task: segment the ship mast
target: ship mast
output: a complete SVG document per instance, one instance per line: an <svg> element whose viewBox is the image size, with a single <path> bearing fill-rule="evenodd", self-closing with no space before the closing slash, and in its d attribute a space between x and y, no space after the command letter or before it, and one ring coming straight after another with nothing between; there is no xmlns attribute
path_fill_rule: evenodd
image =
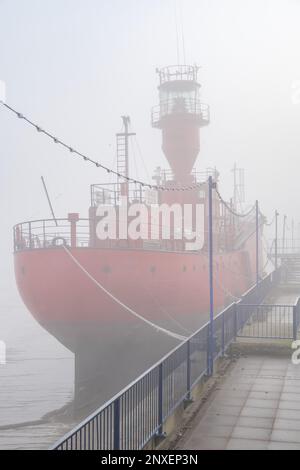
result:
<svg viewBox="0 0 300 470"><path fill-rule="evenodd" d="M124 128L124 132L118 133L116 134L117 146L117 171L120 176L118 176L118 191L121 196L129 196L128 186L128 181L124 181L124 177L127 178L129 177L129 137L137 134L129 132L130 118L129 116L121 116L123 121Z"/></svg>
<svg viewBox="0 0 300 470"><path fill-rule="evenodd" d="M242 168L238 168L236 162L233 169L232 169L234 180L234 185L233 204L234 210L238 211L239 210L238 206L240 205L242 209L242 203L246 202L245 201L245 196L244 175L244 169Z"/></svg>

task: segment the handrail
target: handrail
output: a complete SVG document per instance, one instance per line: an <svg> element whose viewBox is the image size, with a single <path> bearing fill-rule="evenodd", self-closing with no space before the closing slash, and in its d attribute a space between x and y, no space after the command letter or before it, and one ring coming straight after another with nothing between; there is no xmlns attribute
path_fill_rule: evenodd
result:
<svg viewBox="0 0 300 470"><path fill-rule="evenodd" d="M90 242L90 219L86 218L71 219L69 218L59 218L55 219L51 218L26 221L14 225L13 230L14 251L16 252L29 249L45 249L55 245L57 238L64 239L64 243L68 243L71 247L80 246L89 246Z"/></svg>
<svg viewBox="0 0 300 470"><path fill-rule="evenodd" d="M19 226L24 224L40 222L54 222L55 224L55 220L58 221L64 221L69 222L68 218L60 218L52 219L54 218L50 218L48 219L44 219L28 220L21 222L18 223L13 226L13 230L14 229ZM89 221L89 218L80 218L78 221L78 222L83 221Z"/></svg>
<svg viewBox="0 0 300 470"><path fill-rule="evenodd" d="M187 368L185 374L189 370L190 377L186 384L185 392L184 390L178 400L164 412L160 411L160 415L158 425L154 424L151 431L149 431L148 440L161 428L167 416L189 395L191 390L207 371L207 364L197 372L197 376L191 384L191 372L188 368L188 362L191 368L191 354L197 352L197 349L191 352L194 345L201 347L198 351L202 352L202 340L205 347L206 354L208 354L207 331L209 324L209 320L187 339L174 348L161 359L108 401L91 414L74 428L66 434L53 445L50 449L62 449L70 443L73 449L73 437L77 438L79 433L83 430L97 419L101 419L102 413L109 411L112 414L117 406L117 422L114 418L114 425L120 426L120 403L125 395L133 391L135 387L143 383L144 379L152 374L158 373L157 393L162 399L171 400L170 397L164 397L163 392L163 379L168 380L168 375L163 376L163 373L168 374L174 374L182 364L186 364ZM237 332L236 308L239 304L244 305L248 298L250 301L255 293L258 302L261 302L271 287L279 281L280 269L276 272L274 271L263 278L258 285L254 284L242 297L240 301L231 304L222 310L214 319L215 325L220 327L215 330L215 334L221 334L222 338L222 343L219 348L212 351L215 360L222 354L230 343L235 339ZM168 360L172 361L175 357L179 358L179 362L173 371L168 369ZM142 437L138 441L138 448L141 448L145 443ZM230 337L228 337L228 331L225 332L226 325L230 330ZM119 448L121 442L116 442L114 448ZM119 432L114 428L117 438L120 439ZM137 410L141 403L137 401L135 406ZM240 330L244 325L239 323ZM183 351L182 358L179 354ZM146 393L150 391L147 387ZM298 306L298 300L295 306ZM226 324L226 318L229 323ZM77 440L75 445L77 448Z"/></svg>
<svg viewBox="0 0 300 470"><path fill-rule="evenodd" d="M91 206L94 207L99 205L98 196L100 200L100 204L117 205L120 201L120 183L114 183L104 182L102 183L95 183L90 186ZM140 202L144 202L149 204L149 195L147 200L147 192L150 190L138 188L135 183L129 181L127 188L127 194L128 200L137 200ZM218 171L214 168L208 168L202 171L198 171L194 168L191 174L194 179L194 182L198 184L207 182L209 176L213 176L216 181L218 178ZM171 169L160 169L161 184L162 186L169 185L167 186L177 188L180 184L175 179L174 174ZM151 190L152 194L160 192L157 190Z"/></svg>
<svg viewBox="0 0 300 470"><path fill-rule="evenodd" d="M294 238L288 238L284 239L278 239L277 242L277 256L291 255L300 254L300 239ZM275 241L273 238L271 249L269 250L270 256L275 256L275 252L276 248L275 245Z"/></svg>
<svg viewBox="0 0 300 470"><path fill-rule="evenodd" d="M187 98L170 98L160 102L160 104L153 107L151 117L152 115L152 123L153 125L160 121L163 117L171 115L184 114L192 115L201 118L202 121L208 123L210 118L209 111L209 105L202 103L199 99Z"/></svg>
<svg viewBox="0 0 300 470"><path fill-rule="evenodd" d="M300 320L300 299L299 296L293 304L251 304L240 304L238 307L238 319L240 327L237 336L247 338L276 339L285 339L296 340L298 332Z"/></svg>
<svg viewBox="0 0 300 470"><path fill-rule="evenodd" d="M189 65L170 65L157 70L160 78L160 85L173 81L182 80L186 80L195 82L198 86L197 81L197 77L198 67Z"/></svg>

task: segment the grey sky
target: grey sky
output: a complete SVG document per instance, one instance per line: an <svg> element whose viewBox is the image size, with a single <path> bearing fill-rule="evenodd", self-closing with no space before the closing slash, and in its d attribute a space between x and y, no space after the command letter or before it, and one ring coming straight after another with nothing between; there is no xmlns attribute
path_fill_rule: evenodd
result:
<svg viewBox="0 0 300 470"><path fill-rule="evenodd" d="M115 134L121 127L120 114L130 114L150 176L156 165L166 166L160 147L160 133L150 128L150 108L157 103L157 79L154 68L177 62L174 11L174 0L0 0L0 79L6 82L7 102L84 152L112 167L115 153ZM299 205L300 104L292 102L292 85L300 81L299 30L300 0L177 0L182 10L187 62L201 64L202 100L211 106L211 124L201 132L201 151L198 161L198 169L216 165L221 172L223 193L230 197L232 181L231 169L235 161L246 170L246 194L249 201L259 198L263 210L271 217L274 208L298 219ZM13 286L11 227L16 222L32 218L48 217L49 213L39 177L44 174L58 215L64 217L68 211L79 211L83 217L87 215L90 183L104 181L107 177L103 172L73 158L4 110L0 109L1 162L0 191L2 214L2 230L0 286ZM142 164L138 163L139 177L149 179ZM130 173L135 176L135 165L132 164Z"/></svg>

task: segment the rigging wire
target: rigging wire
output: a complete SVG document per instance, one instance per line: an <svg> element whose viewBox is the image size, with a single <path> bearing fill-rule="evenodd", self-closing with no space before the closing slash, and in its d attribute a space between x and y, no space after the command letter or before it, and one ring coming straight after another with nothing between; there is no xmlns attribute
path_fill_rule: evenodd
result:
<svg viewBox="0 0 300 470"><path fill-rule="evenodd" d="M203 182L201 183L199 182L189 186L180 186L166 187L152 184L148 183L123 175L118 172L95 160L79 151L67 144L50 132L44 129L39 125L35 123L24 115L18 111L7 104L0 100L0 104L16 115L18 118L23 120L36 129L36 131L45 135L51 139L54 143L62 146L68 150L72 154L77 156L101 169L105 170L109 174L113 174L120 178L124 179L124 180L138 184L143 187L147 187L159 191L166 191L170 192L175 191L187 191L199 189L203 186ZM177 184L176 182L173 183Z"/></svg>
<svg viewBox="0 0 300 470"><path fill-rule="evenodd" d="M117 151L117 147L114 153L112 164L112 168L114 171L118 171L113 169L117 168L117 156L118 158ZM123 122L121 127L119 131L119 134L123 132L124 132L124 122ZM112 181L112 178L113 172L110 172L109 177L109 182L111 185Z"/></svg>
<svg viewBox="0 0 300 470"><path fill-rule="evenodd" d="M152 322L136 312L116 297L91 275L65 245L63 245L63 248L68 255L71 259L90 280L98 287L109 297L115 302L123 308L132 315L142 321L156 330L165 334L178 340L183 341L187 339L187 337L183 336L161 327L158 325Z"/></svg>
<svg viewBox="0 0 300 470"><path fill-rule="evenodd" d="M192 336L192 331L191 331L187 329L177 320L159 303L157 299L146 286L146 289L151 297L151 301L152 300L155 305L156 303L157 308L178 327L180 328L186 333L190 336L191 334Z"/></svg>
<svg viewBox="0 0 300 470"><path fill-rule="evenodd" d="M139 176L138 166L137 165L137 161L135 149L131 141L129 144L129 147L132 153L133 157L134 167L136 178L140 177Z"/></svg>
<svg viewBox="0 0 300 470"><path fill-rule="evenodd" d="M183 60L185 66L186 64L186 57L185 40L184 33L183 22L182 5L180 0L179 1L179 12L181 28L181 38L182 42Z"/></svg>
<svg viewBox="0 0 300 470"><path fill-rule="evenodd" d="M277 215L274 215L271 221L272 222L267 223L269 222L265 221L265 225L268 226L272 226L275 220L276 216ZM260 215L263 216L263 215L260 211Z"/></svg>
<svg viewBox="0 0 300 470"><path fill-rule="evenodd" d="M265 241L265 247L263 244L263 248L269 262L270 261L275 267L275 262L273 259L271 254L273 250L273 247L275 243L275 239L272 240L271 247L268 241L264 235L263 236L263 241Z"/></svg>
<svg viewBox="0 0 300 470"><path fill-rule="evenodd" d="M180 61L180 57L179 40L178 24L177 11L177 0L175 0L174 5L174 15L175 23L176 41L177 58L177 62L179 65Z"/></svg>
<svg viewBox="0 0 300 470"><path fill-rule="evenodd" d="M216 276L213 271L213 278L214 280L222 291L223 291L224 294L230 297L236 301L240 300L241 297L238 297L233 294L226 288Z"/></svg>
<svg viewBox="0 0 300 470"><path fill-rule="evenodd" d="M136 135L133 136L133 141L136 147L141 160L146 174L148 179L150 180L151 178L147 167L143 155L140 144L139 143L138 139Z"/></svg>
<svg viewBox="0 0 300 470"><path fill-rule="evenodd" d="M43 134L50 138L55 144L58 144L69 150L70 153L76 155L86 161L104 170L109 174L113 174L129 182L129 181L139 185L142 187L147 187L159 191L185 191L198 189L204 186L199 182L189 186L173 187L166 187L158 185L154 185L123 175L116 171L82 153L64 142L53 134L43 128L12 107L0 100L0 104L17 116L18 118L23 120L36 129L38 132ZM220 200L228 210L234 216L243 218L248 216L255 208L255 203L253 206L247 213L236 213L222 197L215 184L215 190Z"/></svg>

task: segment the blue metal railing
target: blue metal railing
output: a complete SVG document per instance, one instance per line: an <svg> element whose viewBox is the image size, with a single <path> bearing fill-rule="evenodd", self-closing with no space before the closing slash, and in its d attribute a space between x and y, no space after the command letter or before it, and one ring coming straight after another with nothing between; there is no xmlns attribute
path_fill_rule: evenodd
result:
<svg viewBox="0 0 300 470"><path fill-rule="evenodd" d="M208 351L210 342L208 341L209 323L204 325L188 339L177 347L122 391L96 411L56 443L52 448L58 450L86 450L141 449L156 435L162 434L163 424L178 406L190 397L191 390L208 372L208 357L211 352L214 360L221 356L249 319L252 311L248 308L250 304L260 304L273 286L277 284L280 278L280 270L266 276L261 281L242 296L241 300L228 306L214 318L214 332L213 351ZM300 321L300 306L299 301L294 309L295 324L294 328L298 329ZM248 313L243 316L238 314L241 308Z"/></svg>
<svg viewBox="0 0 300 470"><path fill-rule="evenodd" d="M300 327L300 299L299 297L296 303L293 308L293 339L296 340L297 338L297 334Z"/></svg>
<svg viewBox="0 0 300 470"><path fill-rule="evenodd" d="M299 297L295 305L274 305L270 304L266 305L253 305L251 304L238 306L238 317L240 322L243 326L238 333L238 337L257 338L282 339L296 339L299 323Z"/></svg>

